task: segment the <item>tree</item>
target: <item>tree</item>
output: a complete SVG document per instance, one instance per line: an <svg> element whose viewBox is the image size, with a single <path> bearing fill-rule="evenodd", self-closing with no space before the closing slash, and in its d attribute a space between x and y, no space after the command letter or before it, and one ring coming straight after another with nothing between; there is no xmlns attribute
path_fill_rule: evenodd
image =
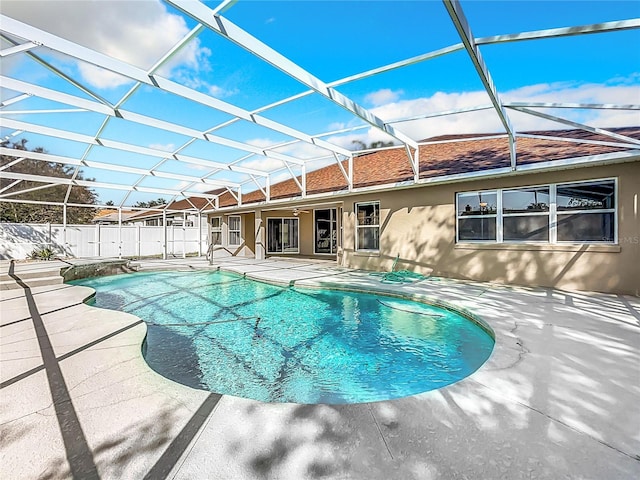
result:
<svg viewBox="0 0 640 480"><path fill-rule="evenodd" d="M63 206L57 205L0 202L0 221L4 222L25 223L63 223ZM10 172L61 178L71 178L75 171L75 167L57 163L34 160L26 158L9 167L6 171ZM68 185L55 185L49 187L15 195L8 198L29 201L63 202L67 193ZM88 187L72 185L67 203L87 204L92 205L96 203L97 195ZM67 224L83 224L90 223L96 212L96 208L80 207L67 207ZM23 180L2 193L16 192L46 185L46 182L38 182ZM28 151L26 146L27 140L23 139L18 143L12 143L8 147L20 150ZM4 166L17 159L3 154L0 158L0 166ZM0 177L0 188L8 187L14 180ZM74 178L78 180L94 180L85 178L80 170ZM32 152L46 153L42 147L36 147Z"/></svg>
<svg viewBox="0 0 640 480"><path fill-rule="evenodd" d="M364 150L381 148L395 146L393 141L386 142L382 141L378 141L372 142L367 146L365 143L360 140L352 140L352 144L359 146L358 150Z"/></svg>
<svg viewBox="0 0 640 480"><path fill-rule="evenodd" d="M140 201L135 204L134 207L145 208L153 208L153 207L166 205L167 201L166 200L162 198L157 198L159 199L147 201L149 202Z"/></svg>

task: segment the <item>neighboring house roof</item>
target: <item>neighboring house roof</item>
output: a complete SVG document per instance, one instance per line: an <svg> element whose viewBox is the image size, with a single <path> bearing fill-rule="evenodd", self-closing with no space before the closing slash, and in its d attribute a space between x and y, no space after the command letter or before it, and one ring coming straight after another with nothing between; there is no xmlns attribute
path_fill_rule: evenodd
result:
<svg viewBox="0 0 640 480"><path fill-rule="evenodd" d="M510 166L509 142L506 136L497 139L494 135L447 135L428 139L423 142L444 142L419 145L420 179L479 171ZM372 186L413 180L413 172L404 147L380 150L354 157L353 164L354 188ZM518 138L516 142L518 165L627 151L628 148L534 138ZM308 194L317 194L348 189L348 185L338 165L334 164L306 174L306 188ZM621 143L614 138L581 130L544 131L526 132L530 135L564 137L572 139L603 141L613 143ZM270 199L288 198L300 195L300 190L293 178L270 186ZM609 128L609 131L640 140L640 127ZM265 201L265 196L259 189L242 195L242 204ZM236 199L226 191L219 197L219 207L237 205ZM347 160L342 164L347 170Z"/></svg>
<svg viewBox="0 0 640 480"><path fill-rule="evenodd" d="M146 211L140 211L136 212L130 217L127 219L130 221L140 220L148 218L152 218L162 214L162 210L148 210Z"/></svg>
<svg viewBox="0 0 640 480"><path fill-rule="evenodd" d="M189 210L193 211L194 207L200 210L204 208L208 205L208 199L199 197L190 197L189 200L184 199L170 203L167 207L168 210L167 215L171 217L182 214L174 211ZM122 211L122 220L128 222L158 217L162 215L163 209L157 208L152 210L138 211ZM93 223L102 222L118 222L118 211L111 209L105 209L100 211L93 219ZM212 191L207 193L214 195L221 193L227 189L221 189Z"/></svg>
<svg viewBox="0 0 640 480"><path fill-rule="evenodd" d="M178 215L182 214L175 211L192 211L186 213L195 213L194 207L201 210L208 205L208 199L200 197L189 197L191 198L172 202L166 206L167 211L167 216L172 217ZM162 208L138 212L129 219L131 220L136 220L161 216L165 206L163 204ZM227 190L225 189L206 192L213 195L219 194Z"/></svg>
<svg viewBox="0 0 640 480"><path fill-rule="evenodd" d="M190 197L189 200L184 199L170 203L167 210L189 210L195 207L200 210L206 207L208 203L208 199L200 197ZM226 189L219 189L217 190L205 192L209 194L216 195L226 191Z"/></svg>
<svg viewBox="0 0 640 480"><path fill-rule="evenodd" d="M115 223L119 222L119 217L118 210L110 209L102 209L96 214L92 220L93 223ZM124 221L128 219L136 213L135 211L128 211L122 210L122 220Z"/></svg>

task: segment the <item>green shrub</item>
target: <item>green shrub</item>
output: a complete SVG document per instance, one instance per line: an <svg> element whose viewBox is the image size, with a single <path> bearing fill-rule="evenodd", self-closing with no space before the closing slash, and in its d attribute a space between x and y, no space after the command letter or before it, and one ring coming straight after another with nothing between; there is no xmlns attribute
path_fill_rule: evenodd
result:
<svg viewBox="0 0 640 480"><path fill-rule="evenodd" d="M52 260L54 257L54 251L47 247L39 249L35 249L29 254L29 258L35 260Z"/></svg>

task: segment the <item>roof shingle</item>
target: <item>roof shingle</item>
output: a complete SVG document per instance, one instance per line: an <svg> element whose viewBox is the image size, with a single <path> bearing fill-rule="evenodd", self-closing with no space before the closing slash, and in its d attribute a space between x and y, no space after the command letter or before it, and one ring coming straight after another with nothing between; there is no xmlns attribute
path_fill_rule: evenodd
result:
<svg viewBox="0 0 640 480"><path fill-rule="evenodd" d="M419 146L420 178L427 178L478 171L510 166L510 159L508 138L488 135L450 135L431 138L423 142L441 142ZM413 172L404 147L386 149L354 157L354 187L374 186L412 180ZM625 151L623 147L570 142L536 138L517 138L516 147L519 165ZM348 185L338 165L334 164L308 173L306 177L307 194L316 194L346 190ZM546 131L526 132L530 135L562 137L583 140L593 140L620 143L611 137L581 130ZM293 178L271 185L271 199L279 199L300 195L300 190ZM259 189L242 195L242 203L247 204L264 201L265 197ZM640 127L627 127L609 130L618 134L640 139ZM227 192L220 195L219 202L220 207L236 205L236 200ZM342 164L347 170L347 160Z"/></svg>

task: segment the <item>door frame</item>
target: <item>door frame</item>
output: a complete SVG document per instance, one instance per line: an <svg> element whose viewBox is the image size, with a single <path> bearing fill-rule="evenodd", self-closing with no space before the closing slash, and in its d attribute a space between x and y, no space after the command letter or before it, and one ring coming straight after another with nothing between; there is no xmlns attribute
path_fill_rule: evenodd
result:
<svg viewBox="0 0 640 480"><path fill-rule="evenodd" d="M266 217L267 224L265 230L265 240L266 254L271 255L300 255L300 220L298 217L294 216L287 217L283 216L283 217ZM284 251L269 251L269 220L280 220L282 226L283 220L289 220L294 219L298 221L297 236L297 251L293 252L293 251L286 252Z"/></svg>
<svg viewBox="0 0 640 480"><path fill-rule="evenodd" d="M333 256L337 255L339 247L339 234L338 213L338 206L334 206L330 207L313 209L313 221L312 225L313 233L313 255ZM336 242L335 249L329 252L316 252L317 242L316 213L316 212L322 210L327 210L331 211L329 223L332 228L335 222L334 232L336 237ZM330 242L330 246L332 247L332 242Z"/></svg>

